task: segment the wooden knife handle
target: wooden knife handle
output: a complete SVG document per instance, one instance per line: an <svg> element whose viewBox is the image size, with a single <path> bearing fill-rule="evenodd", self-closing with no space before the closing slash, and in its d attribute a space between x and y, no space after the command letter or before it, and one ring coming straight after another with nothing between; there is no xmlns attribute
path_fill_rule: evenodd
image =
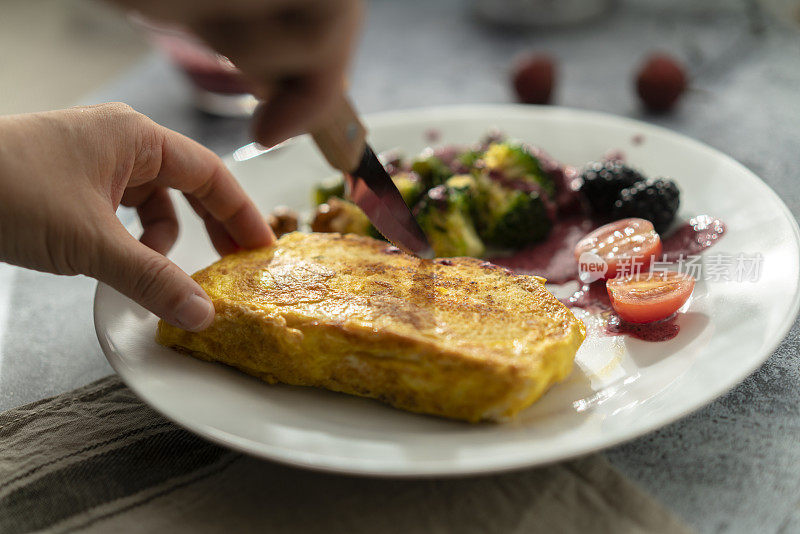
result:
<svg viewBox="0 0 800 534"><path fill-rule="evenodd" d="M324 156L331 166L346 173L353 171L359 166L364 150L366 142L366 129L360 121L349 99L343 94L335 105L332 112L323 125L311 133L313 139Z"/></svg>

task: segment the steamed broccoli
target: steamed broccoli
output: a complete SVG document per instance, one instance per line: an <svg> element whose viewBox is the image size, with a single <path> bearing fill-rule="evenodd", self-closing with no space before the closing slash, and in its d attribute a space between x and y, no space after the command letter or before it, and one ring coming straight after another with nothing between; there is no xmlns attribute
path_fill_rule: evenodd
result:
<svg viewBox="0 0 800 534"><path fill-rule="evenodd" d="M471 172L483 155L482 151L475 148L454 146L445 148L442 152L437 152L427 148L422 154L412 161L411 169L421 177L424 185L428 188L443 184L447 179L457 173L464 172Z"/></svg>
<svg viewBox="0 0 800 534"><path fill-rule="evenodd" d="M411 170L421 178L425 188L431 188L443 184L449 177L453 175L453 171L438 157L427 151L412 161Z"/></svg>
<svg viewBox="0 0 800 534"><path fill-rule="evenodd" d="M551 226L548 213L549 203L555 192L555 185L551 177L543 171L535 153L522 144L493 138L487 145L472 147L444 147L438 151L428 149L412 161L411 167L399 172L400 166L397 161L392 178L407 205L414 206L415 216L432 245L437 256L483 256L486 245L499 248L518 248L544 238ZM319 206L312 228L316 231L330 231L349 232L381 238L380 234L357 206L345 200L345 181L338 177L321 183L315 190L315 199Z"/></svg>
<svg viewBox="0 0 800 534"><path fill-rule="evenodd" d="M316 205L323 204L333 197L338 198L344 198L345 185L343 176L335 176L326 179L317 184L314 190L314 201Z"/></svg>
<svg viewBox="0 0 800 534"><path fill-rule="evenodd" d="M419 175L413 172L401 172L391 177L407 204L411 206L417 201L423 192L423 186ZM314 190L314 201L316 205L324 204L331 198L345 199L345 183L343 175L326 179L317 184Z"/></svg>
<svg viewBox="0 0 800 534"><path fill-rule="evenodd" d="M413 172L401 172L392 176L393 181L407 205L412 206L419 200L424 191L423 185L419 175Z"/></svg>
<svg viewBox="0 0 800 534"><path fill-rule="evenodd" d="M482 159L484 169L488 172L499 177L504 182L522 182L542 189L544 193L551 197L555 194L555 185L551 177L544 172L537 158L531 154L525 146L521 144L505 141L490 144Z"/></svg>
<svg viewBox="0 0 800 534"><path fill-rule="evenodd" d="M456 161L462 165L466 169L472 169L481 158L484 154L480 150L468 149L461 153L456 157Z"/></svg>
<svg viewBox="0 0 800 534"><path fill-rule="evenodd" d="M478 177L479 191L477 202L477 210L479 233L486 243L503 248L517 248L543 239L549 231L551 223L548 216L545 204L537 191L509 187L483 174Z"/></svg>
<svg viewBox="0 0 800 534"><path fill-rule="evenodd" d="M446 180L445 185L450 188L459 193L462 201L469 205L471 210L474 206L474 199L478 189L478 185L475 177L469 174L459 174L451 177Z"/></svg>
<svg viewBox="0 0 800 534"><path fill-rule="evenodd" d="M429 190L415 208L415 217L426 235L437 257L465 256L481 257L485 251L484 245L477 233L472 217L476 186L474 178L468 175L457 175L447 180L446 184L437 186Z"/></svg>

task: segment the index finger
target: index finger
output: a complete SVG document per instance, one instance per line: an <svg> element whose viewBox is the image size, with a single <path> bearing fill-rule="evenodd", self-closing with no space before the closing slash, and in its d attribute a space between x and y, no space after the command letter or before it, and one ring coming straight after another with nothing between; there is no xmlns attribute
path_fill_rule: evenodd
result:
<svg viewBox="0 0 800 534"><path fill-rule="evenodd" d="M162 127L163 131L161 164L155 181L159 184L179 190L193 197L216 220L221 224L238 246L249 249L268 245L275 241L275 236L256 206L218 156L198 143L176 132Z"/></svg>

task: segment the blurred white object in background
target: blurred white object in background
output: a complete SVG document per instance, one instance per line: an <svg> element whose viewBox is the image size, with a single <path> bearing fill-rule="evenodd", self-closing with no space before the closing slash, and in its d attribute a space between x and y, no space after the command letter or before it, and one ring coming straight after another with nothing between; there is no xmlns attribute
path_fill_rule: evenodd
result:
<svg viewBox="0 0 800 534"><path fill-rule="evenodd" d="M490 22L502 25L513 26L557 26L578 23L598 16L606 11L611 5L613 0L474 0L474 9L479 16Z"/></svg>
<svg viewBox="0 0 800 534"><path fill-rule="evenodd" d="M108 3L97 0L0 0L0 114L22 113L61 108L74 104L84 96L122 73L143 58L147 52L147 45L139 34L130 27L121 12Z"/></svg>

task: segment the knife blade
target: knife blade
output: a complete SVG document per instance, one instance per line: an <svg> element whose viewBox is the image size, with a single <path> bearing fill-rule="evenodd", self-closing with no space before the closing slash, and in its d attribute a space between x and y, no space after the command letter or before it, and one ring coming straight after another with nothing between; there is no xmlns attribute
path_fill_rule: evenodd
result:
<svg viewBox="0 0 800 534"><path fill-rule="evenodd" d="M435 255L424 233L416 221L390 176L366 141L366 130L346 96L342 96L325 124L311 133L313 139L328 162L335 168L345 173L346 181L346 195L350 201L358 205L381 234L396 247L410 254L429 259Z"/></svg>

